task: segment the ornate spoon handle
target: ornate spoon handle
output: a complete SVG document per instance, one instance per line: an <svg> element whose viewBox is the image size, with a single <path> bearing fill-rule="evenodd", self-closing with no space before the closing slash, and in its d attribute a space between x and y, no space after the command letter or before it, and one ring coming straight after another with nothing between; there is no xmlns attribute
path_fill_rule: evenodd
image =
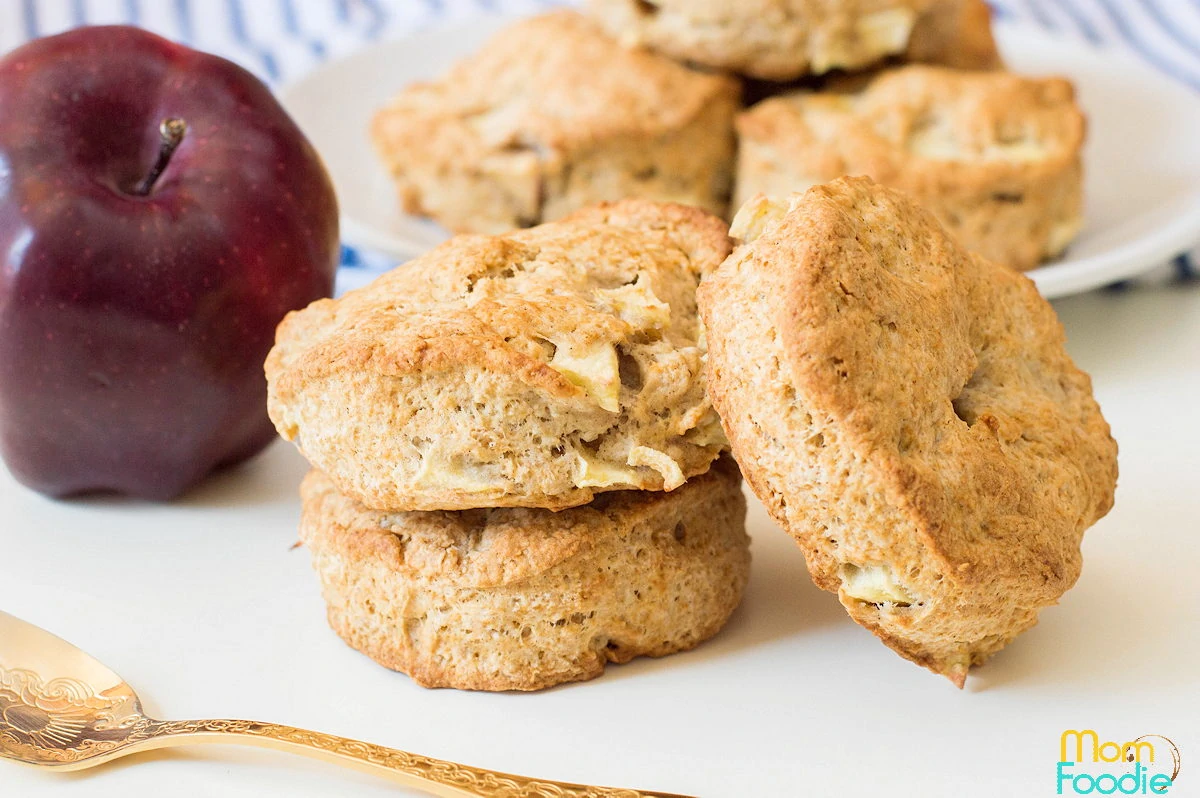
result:
<svg viewBox="0 0 1200 798"><path fill-rule="evenodd" d="M135 751L197 743L244 744L292 752L340 764L386 773L407 786L444 798L484 797L489 798L688 798L665 793L601 787L539 780L472 767L342 737L276 724L236 720L157 721L147 719L129 739Z"/></svg>

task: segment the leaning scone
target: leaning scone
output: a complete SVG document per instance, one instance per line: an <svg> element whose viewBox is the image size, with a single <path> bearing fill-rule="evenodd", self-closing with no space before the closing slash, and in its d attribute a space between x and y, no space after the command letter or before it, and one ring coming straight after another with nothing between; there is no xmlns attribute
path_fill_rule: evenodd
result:
<svg viewBox="0 0 1200 798"><path fill-rule="evenodd" d="M909 66L883 71L859 91L800 92L765 100L740 115L737 123L740 145L735 203L739 206L758 193L780 196L846 175L863 175L907 193L927 207L970 250L1023 272L1062 252L1082 227L1082 150L1087 125L1068 81L1056 78L1034 79L1001 72L967 72L929 66Z"/></svg>
<svg viewBox="0 0 1200 798"><path fill-rule="evenodd" d="M533 509L484 509L456 512L410 513L372 511L342 494L320 472L312 471L302 486L301 537L313 555L332 627L346 642L387 667L402 671L424 686L484 690L533 690L599 676L608 662L623 663L639 655L661 656L691 648L718 632L738 604L749 573L749 541L744 530L745 503L736 466L726 457L676 492L608 492L589 505L556 513Z"/></svg>
<svg viewBox="0 0 1200 798"><path fill-rule="evenodd" d="M627 489L672 490L705 471L727 445L704 388L705 345L696 314L695 289L703 273L716 267L732 248L723 221L696 208L631 200L586 209L558 222L497 237L460 236L337 300L323 300L285 318L266 364L269 413L282 437L291 441L345 493L373 509L442 510L515 506L560 509L589 502L596 492Z"/></svg>
<svg viewBox="0 0 1200 798"><path fill-rule="evenodd" d="M654 53L625 49L595 23L574 11L560 10L517 22L505 29L439 80L409 86L375 116L370 133L396 184L405 211L429 215L455 232L496 233L549 221L592 203L634 197L691 204L724 215L731 191L734 154L733 118L740 99L740 85L730 77L697 72Z"/></svg>
<svg viewBox="0 0 1200 798"><path fill-rule="evenodd" d="M745 477L776 520L800 543L815 583L837 594L851 616L903 656L962 685L970 665L977 664L1036 622L1038 610L1054 603L1079 577L1081 534L1111 508L1117 473L1116 446L1084 375L1064 352L1064 334L1052 308L1025 276L968 253L924 210L901 194L861 178L840 179L777 203L760 198L738 212L733 233L745 241L700 288L700 306L709 344L709 388Z"/></svg>
<svg viewBox="0 0 1200 798"><path fill-rule="evenodd" d="M696 0L588 0L587 9L627 45L647 46L675 59L766 80L785 81L838 69L858 70L894 56L975 68L989 68L997 62L988 13L982 0Z"/></svg>

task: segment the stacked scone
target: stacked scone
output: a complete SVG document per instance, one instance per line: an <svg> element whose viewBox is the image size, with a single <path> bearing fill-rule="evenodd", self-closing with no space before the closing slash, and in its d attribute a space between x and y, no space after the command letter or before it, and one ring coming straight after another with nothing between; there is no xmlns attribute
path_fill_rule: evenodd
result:
<svg viewBox="0 0 1200 798"><path fill-rule="evenodd" d="M782 200L753 199L737 214L731 242L722 221L698 209L633 200L590 208L533 229L492 237L462 236L340 300L322 300L286 318L267 364L271 418L315 465L302 488L302 538L311 550L334 628L349 644L426 685L494 690L539 688L598 675L608 662L687 649L717 632L741 599L749 564L739 469L777 522L800 543L815 583L837 594L851 616L899 653L962 685L969 671L1030 626L1079 577L1082 533L1112 507L1117 451L1086 376L1068 358L1055 312L1025 276L966 251L927 211L900 193L860 178L836 180Z"/></svg>
<svg viewBox="0 0 1200 798"><path fill-rule="evenodd" d="M439 80L408 87L374 118L372 137L397 186L404 210L429 215L454 231L493 232L549 221L593 202L633 197L686 203L727 215L756 193L789 193L845 175L864 175L910 194L926 205L968 248L1018 270L1028 270L1063 251L1081 227L1084 121L1068 81L1020 77L1001 71L984 0L849 0L837 3L790 0L588 0L584 13L562 10L514 23ZM742 94L767 97L743 110Z"/></svg>
<svg viewBox="0 0 1200 798"><path fill-rule="evenodd" d="M267 365L272 419L315 466L303 487L303 538L313 552L334 627L353 646L424 684L483 689L533 689L597 675L607 662L684 650L718 631L740 599L749 565L739 473L804 552L813 579L896 652L962 685L967 673L1033 623L1079 576L1081 534L1112 506L1117 452L1086 377L1068 358L1054 312L1021 271L1061 252L1080 227L1084 121L1067 81L1010 76L999 67L983 0L589 0L587 14L562 10L511 25L440 81L410 87L376 117L373 133L408 210L427 213L455 230L485 232L542 224L490 237L463 235L338 301L322 301L286 319ZM753 108L739 108L743 80L795 81L776 85ZM732 194L737 212L730 239L720 218Z"/></svg>
<svg viewBox="0 0 1200 798"><path fill-rule="evenodd" d="M739 477L703 383L706 352L696 310L695 287L731 250L724 222L699 209L633 200L579 211L556 223L495 237L461 236L339 300L322 300L286 318L267 364L270 414L282 436L296 443L315 468L303 485L302 538L313 554L333 627L349 644L425 685L494 690L534 689L599 675L607 662L687 650L718 631L740 600L750 563Z"/></svg>

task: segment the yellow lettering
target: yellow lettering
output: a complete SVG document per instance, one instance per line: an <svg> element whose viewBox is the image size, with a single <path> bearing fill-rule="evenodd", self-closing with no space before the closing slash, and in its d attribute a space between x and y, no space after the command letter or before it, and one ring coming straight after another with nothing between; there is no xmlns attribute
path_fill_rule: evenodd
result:
<svg viewBox="0 0 1200 798"><path fill-rule="evenodd" d="M1107 741L1099 746L1098 750L1099 758L1106 762L1116 762L1121 760L1123 748L1115 742Z"/></svg>
<svg viewBox="0 0 1200 798"><path fill-rule="evenodd" d="M1091 762L1099 761L1098 754L1100 745L1097 733L1092 729L1078 730L1071 729L1063 732L1060 742L1060 761L1084 762L1084 738L1090 736L1092 749ZM1068 756L1068 744L1072 735L1075 739L1075 754L1072 758Z"/></svg>

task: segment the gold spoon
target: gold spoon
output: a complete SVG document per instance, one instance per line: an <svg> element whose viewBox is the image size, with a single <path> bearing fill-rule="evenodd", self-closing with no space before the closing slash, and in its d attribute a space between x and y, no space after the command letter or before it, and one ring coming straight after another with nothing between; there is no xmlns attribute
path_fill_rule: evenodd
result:
<svg viewBox="0 0 1200 798"><path fill-rule="evenodd" d="M159 721L145 716L137 694L124 680L88 654L38 627L0 611L0 758L62 771L84 769L139 752L196 743L243 744L282 750L391 775L406 786L449 798L480 796L499 798L688 798L672 794L545 781L471 767L345 738L276 724L237 720Z"/></svg>

